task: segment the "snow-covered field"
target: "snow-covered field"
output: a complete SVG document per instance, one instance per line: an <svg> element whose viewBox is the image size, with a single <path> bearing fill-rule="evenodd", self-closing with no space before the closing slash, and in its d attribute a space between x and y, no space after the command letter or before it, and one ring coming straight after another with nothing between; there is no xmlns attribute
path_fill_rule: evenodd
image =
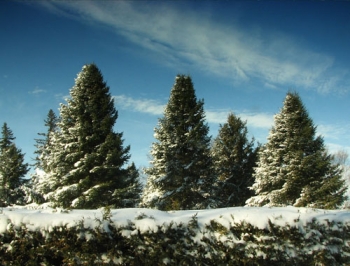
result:
<svg viewBox="0 0 350 266"><path fill-rule="evenodd" d="M246 222L260 229L268 228L269 221L279 226L283 226L287 225L301 227L316 219L320 224L332 221L344 224L350 224L350 211L346 210L324 210L303 208L285 207L276 207L272 208L264 207L238 207L234 208L228 208L205 210L198 210L176 211L165 212L156 210L137 208L111 210L110 217L116 227L124 227L131 221L141 233L148 231L156 232L160 226L173 222L176 224L188 224L192 217L197 216L199 226L204 226L214 220L228 228L236 223ZM82 219L86 228L95 228L102 219L105 213L105 209L89 210L72 210L68 211L60 209L53 209L49 208L41 209L33 209L33 207L7 207L0 210L0 234L6 232L9 225L19 227L25 224L29 230L40 230L45 231L57 226L75 227Z"/></svg>

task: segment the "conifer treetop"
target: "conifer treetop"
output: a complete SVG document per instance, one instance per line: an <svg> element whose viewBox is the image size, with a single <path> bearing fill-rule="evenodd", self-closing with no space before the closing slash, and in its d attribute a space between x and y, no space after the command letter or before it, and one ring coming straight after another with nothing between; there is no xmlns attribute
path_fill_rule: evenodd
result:
<svg viewBox="0 0 350 266"><path fill-rule="evenodd" d="M6 122L5 122L2 127L2 136L0 140L0 148L3 150L7 148L12 144L15 139L15 138L12 131L8 126Z"/></svg>

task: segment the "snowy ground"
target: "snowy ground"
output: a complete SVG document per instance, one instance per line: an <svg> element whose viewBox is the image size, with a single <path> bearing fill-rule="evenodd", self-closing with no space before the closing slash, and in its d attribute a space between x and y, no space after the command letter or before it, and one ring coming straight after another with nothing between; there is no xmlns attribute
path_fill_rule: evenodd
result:
<svg viewBox="0 0 350 266"><path fill-rule="evenodd" d="M288 207L282 208L270 208L239 207L235 208L227 208L207 210L195 210L164 212L156 210L136 208L111 210L111 219L116 226L126 226L130 221L134 223L137 229L141 232L152 231L156 232L160 226L173 222L176 224L187 224L195 214L198 219L199 226L209 224L211 220L215 220L227 228L234 223L239 223L244 221L261 229L268 228L268 220L279 226L284 226L287 224L294 226L301 227L315 219L320 223L325 223L328 221L333 221L345 224L350 224L350 212L347 210L334 210L330 211L326 210ZM25 224L29 230L34 230L49 231L56 226L63 226L72 227L83 220L86 228L95 228L102 219L104 213L104 209L92 210L75 210L67 211L60 209L34 209L30 207L7 207L0 210L0 234L5 232L11 226L19 227Z"/></svg>

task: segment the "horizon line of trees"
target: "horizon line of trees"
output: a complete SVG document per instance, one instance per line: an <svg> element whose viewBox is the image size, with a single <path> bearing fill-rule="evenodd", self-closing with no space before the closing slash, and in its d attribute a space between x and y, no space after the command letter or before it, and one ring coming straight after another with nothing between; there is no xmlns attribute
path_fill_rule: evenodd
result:
<svg viewBox="0 0 350 266"><path fill-rule="evenodd" d="M197 99L191 77L184 75L177 75L167 104L163 114L154 130L155 141L152 145L150 166L144 170L147 177L147 183L143 188L134 162L129 163L130 155L130 146L124 147L123 133L114 132L113 128L118 118L113 99L100 71L94 63L83 67L70 91L70 97L65 104L60 105L58 117L50 108L45 123L48 132L37 134L41 137L35 140L35 172L30 180L23 179L29 170L29 165L24 162L24 154L15 146L13 133L4 122L0 144L0 206L7 206L15 204L24 205L29 203L48 204L53 207L91 209L108 206L112 208L142 207L166 210L202 209L241 206L289 206L333 209L341 207L347 198L345 194L347 189L342 175L344 170L332 155L327 152L322 136L316 136L316 128L297 92L288 92L279 113L274 117L274 125L270 131L266 145L256 144L254 138L248 139L247 123L231 112L228 116L227 122L220 126L218 134L213 140L208 134L209 128L205 120L204 101Z"/></svg>

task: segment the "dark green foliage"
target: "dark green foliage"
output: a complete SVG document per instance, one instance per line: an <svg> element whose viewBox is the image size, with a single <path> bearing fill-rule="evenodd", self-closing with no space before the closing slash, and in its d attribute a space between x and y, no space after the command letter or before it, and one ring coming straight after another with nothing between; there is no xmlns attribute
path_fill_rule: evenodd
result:
<svg viewBox="0 0 350 266"><path fill-rule="evenodd" d="M36 143L35 148L36 146L36 150L34 153L36 154L34 166L45 171L49 171L48 163L50 152L51 136L58 130L57 125L59 121L59 119L56 115L52 109L50 109L47 115L47 117L44 121L47 128L47 132L45 133L38 133L38 135L44 137L39 139L35 139Z"/></svg>
<svg viewBox="0 0 350 266"><path fill-rule="evenodd" d="M126 169L128 174L127 176L123 181L123 183L120 189L114 191L113 196L113 197L119 208L132 208L138 206L140 200L140 196L142 192L142 185L139 180L139 172L138 172L134 163L133 163ZM110 204L106 205L103 206L110 206Z"/></svg>
<svg viewBox="0 0 350 266"><path fill-rule="evenodd" d="M0 141L0 206L9 206L7 205L22 203L23 201L24 193L21 189L21 186L27 182L23 179L29 170L28 164L24 162L24 155L19 148L17 148L14 142L15 138L10 128L4 122L2 129L2 135Z"/></svg>
<svg viewBox="0 0 350 266"><path fill-rule="evenodd" d="M44 122L47 129L46 133L39 133L37 134L43 138L35 139L36 143L35 145L36 149L34 153L36 154L34 167L35 167L36 172L32 175L30 192L32 201L39 204L46 202L43 196L51 191L49 186L47 180L44 180L49 177L46 175L40 175L38 171L50 172L50 165L51 160L50 156L53 148L51 139L58 130L58 125L59 119L56 115L52 109L50 109Z"/></svg>
<svg viewBox="0 0 350 266"><path fill-rule="evenodd" d="M75 85L70 91L71 98L67 100L67 105L62 104L60 110L60 120L57 124L58 130L50 136L49 166L46 170L46 186L49 191L45 196L57 206L68 208L98 208L104 206L113 206L114 208L125 207L126 196L132 194L131 199L134 203L139 196L140 185L137 181L138 177L133 166L129 167L125 166L130 157L129 153L130 147L123 147L122 133L116 133L112 130L119 115L114 106L114 102L109 92L109 88L103 80L103 76L95 64L84 65L76 80Z"/></svg>
<svg viewBox="0 0 350 266"><path fill-rule="evenodd" d="M341 169L337 166L332 164L332 157L327 152L322 137L316 137L316 128L310 118L306 109L297 93L288 93L280 113L275 116L275 124L270 133L268 141L264 147L260 149L259 155L258 166L255 170L255 182L252 187L257 196L251 198L247 203L251 206L283 206L290 205L332 209L341 205L345 199L345 191L344 182L341 177Z"/></svg>
<svg viewBox="0 0 350 266"><path fill-rule="evenodd" d="M96 219L96 227L90 228L86 225L84 220L77 221L76 226L71 227L63 226L54 227L48 231L29 231L24 224L20 227L10 226L6 232L0 235L0 265L158 265L286 265L350 265L350 248L348 244L350 237L350 226L342 223L324 221L320 223L315 220L302 225L296 220L295 224L283 226L276 225L273 221L269 221L269 228L261 229L244 222L235 223L232 215L232 225L227 227L212 219L208 225L199 226L196 215L192 217L188 224L178 224L174 223L159 225L156 231L149 230L142 232L130 221L127 225L119 227L114 225L110 212L106 208L103 220ZM144 215L140 220L151 218Z"/></svg>
<svg viewBox="0 0 350 266"><path fill-rule="evenodd" d="M220 126L218 135L214 141L211 152L214 160L214 165L215 173L217 176L218 187L217 196L221 203L220 207L244 206L247 199L254 195L249 188L254 182L253 173L257 158L257 148L254 148L254 140L248 141L246 122L244 122L238 117L231 113L229 115L226 123Z"/></svg>
<svg viewBox="0 0 350 266"><path fill-rule="evenodd" d="M208 135L209 128L205 122L205 115L203 107L204 102L201 100L197 100L191 78L188 76L178 75L171 91L170 97L164 113L164 117L160 118L158 126L155 129L155 137L157 142L153 143L151 152L152 158L151 162L152 166L145 171L148 176L148 182L144 191L143 201L143 205L148 207L157 208L163 210L205 208L215 203L210 199L213 182L212 161L210 154L210 138ZM148 195L156 195L151 197Z"/></svg>

